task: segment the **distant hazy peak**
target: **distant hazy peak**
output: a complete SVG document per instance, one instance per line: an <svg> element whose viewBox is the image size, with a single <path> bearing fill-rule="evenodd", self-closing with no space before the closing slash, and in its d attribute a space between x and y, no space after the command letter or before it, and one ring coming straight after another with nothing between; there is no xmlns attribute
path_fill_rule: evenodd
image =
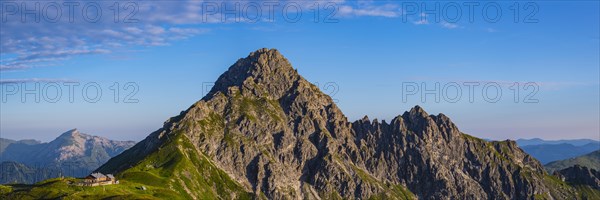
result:
<svg viewBox="0 0 600 200"><path fill-rule="evenodd" d="M516 142L521 146L535 145L554 144L569 144L575 146L582 146L591 143L596 143L600 144L600 140L586 139L573 139L553 140L546 140L539 138L534 138L530 139L517 139Z"/></svg>
<svg viewBox="0 0 600 200"><path fill-rule="evenodd" d="M76 129L72 129L61 134L58 138L71 137L76 137L81 135L83 133L80 133L78 129L74 128Z"/></svg>

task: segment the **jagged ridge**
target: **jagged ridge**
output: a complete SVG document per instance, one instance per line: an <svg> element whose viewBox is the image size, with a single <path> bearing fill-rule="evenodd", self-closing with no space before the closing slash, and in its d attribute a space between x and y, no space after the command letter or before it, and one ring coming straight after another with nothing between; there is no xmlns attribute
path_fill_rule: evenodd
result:
<svg viewBox="0 0 600 200"><path fill-rule="evenodd" d="M276 198L366 198L375 197L405 199L419 198L430 199L528 199L536 197L564 199L575 197L574 189L552 178L544 171L539 162L519 149L514 141L488 142L461 133L446 115L428 115L419 105L388 123L375 120L371 123L368 118L350 123L331 99L297 73L286 59L275 49L261 49L238 61L219 77L209 94L176 117L170 118L164 126L130 149L112 159L98 170L107 173L119 173L124 179L132 169L141 170L149 163L165 163L165 158L151 155L160 154L173 138L188 139L196 154L201 155L229 176L238 186L230 188L251 192L256 197ZM207 188L193 183L204 179L189 179L190 183L181 182L188 168L172 170L161 177L176 183L178 188L219 192L213 188ZM191 198L201 198L200 194L186 191ZM154 165L160 172L170 165Z"/></svg>

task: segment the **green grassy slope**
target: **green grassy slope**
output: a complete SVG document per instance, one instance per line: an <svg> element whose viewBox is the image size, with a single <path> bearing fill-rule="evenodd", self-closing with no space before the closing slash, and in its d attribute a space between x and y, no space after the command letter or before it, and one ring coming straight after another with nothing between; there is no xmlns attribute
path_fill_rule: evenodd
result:
<svg viewBox="0 0 600 200"><path fill-rule="evenodd" d="M594 152L581 156L564 160L557 161L551 162L545 165L544 167L551 173L555 171L565 169L572 166L577 165L585 166L586 167L597 170L600 170L600 151L594 151Z"/></svg>
<svg viewBox="0 0 600 200"><path fill-rule="evenodd" d="M166 142L161 148L133 167L120 173L117 177L121 183L116 185L89 187L76 186L69 183L79 181L73 178L47 180L33 185L5 185L0 188L0 199L54 199L66 197L70 199L215 199L219 198L230 199L253 199L252 195L247 192L224 172L220 170L203 155L196 151L185 136L177 134L171 140ZM142 190L142 185L147 190Z"/></svg>

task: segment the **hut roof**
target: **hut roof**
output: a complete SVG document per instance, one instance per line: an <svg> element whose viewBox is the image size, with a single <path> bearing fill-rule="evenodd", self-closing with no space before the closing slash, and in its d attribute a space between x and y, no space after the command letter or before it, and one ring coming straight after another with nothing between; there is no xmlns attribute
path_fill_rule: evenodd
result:
<svg viewBox="0 0 600 200"><path fill-rule="evenodd" d="M107 177L103 174L98 172L94 173L93 173L89 175L91 177L97 179L101 178L105 178Z"/></svg>

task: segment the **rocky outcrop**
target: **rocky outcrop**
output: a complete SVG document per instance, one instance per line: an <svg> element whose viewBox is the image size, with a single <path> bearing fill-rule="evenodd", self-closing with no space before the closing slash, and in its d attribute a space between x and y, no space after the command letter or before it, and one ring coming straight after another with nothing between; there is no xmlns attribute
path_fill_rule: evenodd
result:
<svg viewBox="0 0 600 200"><path fill-rule="evenodd" d="M207 156L214 165L225 172L243 188L258 197L273 199L333 199L337 198L438 199L531 199L535 196L563 199L573 192L546 184L547 175L539 162L518 148L514 141L488 142L462 133L448 117L442 114L430 115L418 106L388 122L375 120L371 121L366 117L351 124L332 99L302 77L276 49L261 49L238 61L219 77L211 91L203 98L178 116L167 121L163 127L129 150L112 159L98 170L107 173L118 173L133 168L139 168L150 159L148 155L160 153L162 149L169 145L169 139L184 135L194 147L198 154ZM153 160L153 164L165 161ZM186 187L194 184L181 184ZM175 173L174 178L182 176Z"/></svg>
<svg viewBox="0 0 600 200"><path fill-rule="evenodd" d="M576 165L556 172L559 177L568 182L573 184L582 185L587 185L593 188L600 190L600 172L580 165Z"/></svg>
<svg viewBox="0 0 600 200"><path fill-rule="evenodd" d="M549 188L544 188L543 181L545 173L540 163L519 149L514 141L494 142L489 142L461 133L448 117L442 114L436 116L427 114L423 109L417 106L404 114L393 119L390 124L383 122L363 120L353 123L355 132L360 133L357 145L363 150L358 158L366 158L358 162L365 163L365 167L380 178L405 184L413 192L425 199L444 199L450 197L461 199L524 199L539 194L549 193ZM532 176L523 176L528 173Z"/></svg>

